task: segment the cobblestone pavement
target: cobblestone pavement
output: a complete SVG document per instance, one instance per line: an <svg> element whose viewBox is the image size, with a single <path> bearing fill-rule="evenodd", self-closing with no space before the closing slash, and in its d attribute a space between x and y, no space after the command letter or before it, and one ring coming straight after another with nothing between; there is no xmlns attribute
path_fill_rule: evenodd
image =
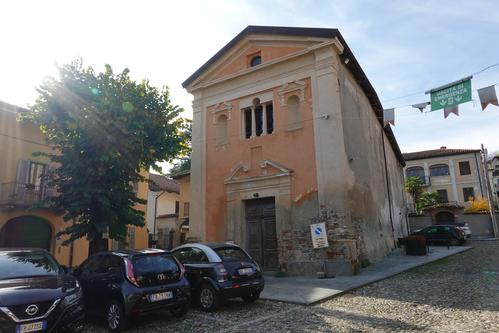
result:
<svg viewBox="0 0 499 333"><path fill-rule="evenodd" d="M135 320L129 332L384 332L388 331L407 332L499 332L499 241L470 242L474 249L457 255L443 259L359 289L315 306L303 306L267 301L259 301L249 306L239 301L230 301L217 313L207 314L195 309L182 319L176 319L166 313L156 314ZM99 324L90 324L86 332L105 332Z"/></svg>

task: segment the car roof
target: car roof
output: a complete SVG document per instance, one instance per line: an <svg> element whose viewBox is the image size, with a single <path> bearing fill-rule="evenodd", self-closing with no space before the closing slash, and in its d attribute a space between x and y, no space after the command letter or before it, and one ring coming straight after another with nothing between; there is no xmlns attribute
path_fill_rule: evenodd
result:
<svg viewBox="0 0 499 333"><path fill-rule="evenodd" d="M210 262L223 262L219 255L214 251L221 248L235 248L242 249L238 245L227 243L187 243L173 249L172 252L183 248L192 247L200 249L207 255Z"/></svg>
<svg viewBox="0 0 499 333"><path fill-rule="evenodd" d="M16 252L43 252L51 254L46 250L41 248L0 248L0 252L11 252L9 253Z"/></svg>
<svg viewBox="0 0 499 333"><path fill-rule="evenodd" d="M125 249L106 251L96 253L97 255L102 254L112 254L117 255L123 257L131 257L139 255L150 254L166 253L170 253L170 251L168 250L150 248L146 248L144 249Z"/></svg>

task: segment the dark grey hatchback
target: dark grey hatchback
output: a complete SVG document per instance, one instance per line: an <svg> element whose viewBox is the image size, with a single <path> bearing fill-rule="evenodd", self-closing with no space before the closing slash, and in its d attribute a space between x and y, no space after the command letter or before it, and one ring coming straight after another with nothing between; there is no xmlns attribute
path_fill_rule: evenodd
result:
<svg viewBox="0 0 499 333"><path fill-rule="evenodd" d="M184 266L186 270L186 275L191 285L193 292L192 296L195 303L199 304L202 310L207 312L216 310L225 299L240 297L247 303L255 302L259 297L264 288L264 279L260 268L256 262L250 257L248 253L238 246L231 244L215 244L193 243L183 245L172 250L172 252L176 257Z"/></svg>
<svg viewBox="0 0 499 333"><path fill-rule="evenodd" d="M189 284L184 275L183 266L167 251L151 249L143 250L123 250L99 253L90 257L73 272L82 285L87 313L107 318L106 323L109 330L114 331L119 331L127 327L129 317L136 316L160 310L170 310L174 316L182 316L187 313L190 296Z"/></svg>
<svg viewBox="0 0 499 333"><path fill-rule="evenodd" d="M52 332L77 332L83 329L84 322L83 299L79 283L75 278L67 274L57 262L47 251L40 249L0 249L0 333L21 333L45 331Z"/></svg>

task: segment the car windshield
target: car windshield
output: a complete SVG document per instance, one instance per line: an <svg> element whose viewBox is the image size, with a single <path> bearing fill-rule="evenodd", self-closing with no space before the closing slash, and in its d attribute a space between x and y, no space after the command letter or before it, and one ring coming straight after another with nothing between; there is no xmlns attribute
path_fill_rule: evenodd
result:
<svg viewBox="0 0 499 333"><path fill-rule="evenodd" d="M133 258L133 263L134 273L137 275L145 275L153 273L165 272L172 273L177 273L180 269L175 261L171 255L167 254L144 255Z"/></svg>
<svg viewBox="0 0 499 333"><path fill-rule="evenodd" d="M247 255L242 249L234 247L228 247L224 248L221 248L213 249L222 260L223 262L240 261L244 261L250 259Z"/></svg>
<svg viewBox="0 0 499 333"><path fill-rule="evenodd" d="M58 275L61 271L60 268L56 261L51 256L44 252L38 251L40 252L14 252L0 253L0 279L22 278L36 276Z"/></svg>

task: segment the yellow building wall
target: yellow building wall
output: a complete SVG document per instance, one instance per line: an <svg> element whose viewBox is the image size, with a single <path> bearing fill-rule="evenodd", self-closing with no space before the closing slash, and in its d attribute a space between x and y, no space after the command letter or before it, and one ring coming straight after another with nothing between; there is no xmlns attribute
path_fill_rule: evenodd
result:
<svg viewBox="0 0 499 333"><path fill-rule="evenodd" d="M180 178L176 179L179 181L180 185L180 192L179 199L180 205L179 214L179 218L188 218L190 214L188 214L190 213L185 211L184 207L185 207L184 203L190 203L190 175L185 175Z"/></svg>
<svg viewBox="0 0 499 333"><path fill-rule="evenodd" d="M17 112L12 110L17 108L0 102L0 157L0 184L6 183L16 182L18 160L30 160L48 164L48 159L41 157L33 157L33 152L51 152L50 146L46 145L42 133L38 127L28 122L18 122L17 117ZM56 234L72 223L63 221L63 214L46 209L27 210L16 207L0 207L0 231L7 222L15 217L31 215L42 218L48 222L52 230L50 251L61 265L70 265L71 246L62 246L63 239L56 238ZM73 265L78 265L88 257L88 240L80 239L73 243ZM136 228L135 233L135 243L130 247L137 248L146 248L148 244L147 228L145 224L144 227ZM145 182L138 185L138 198L147 199L148 184ZM146 205L140 204L137 208L146 214ZM148 173L143 171L142 175L148 178Z"/></svg>

